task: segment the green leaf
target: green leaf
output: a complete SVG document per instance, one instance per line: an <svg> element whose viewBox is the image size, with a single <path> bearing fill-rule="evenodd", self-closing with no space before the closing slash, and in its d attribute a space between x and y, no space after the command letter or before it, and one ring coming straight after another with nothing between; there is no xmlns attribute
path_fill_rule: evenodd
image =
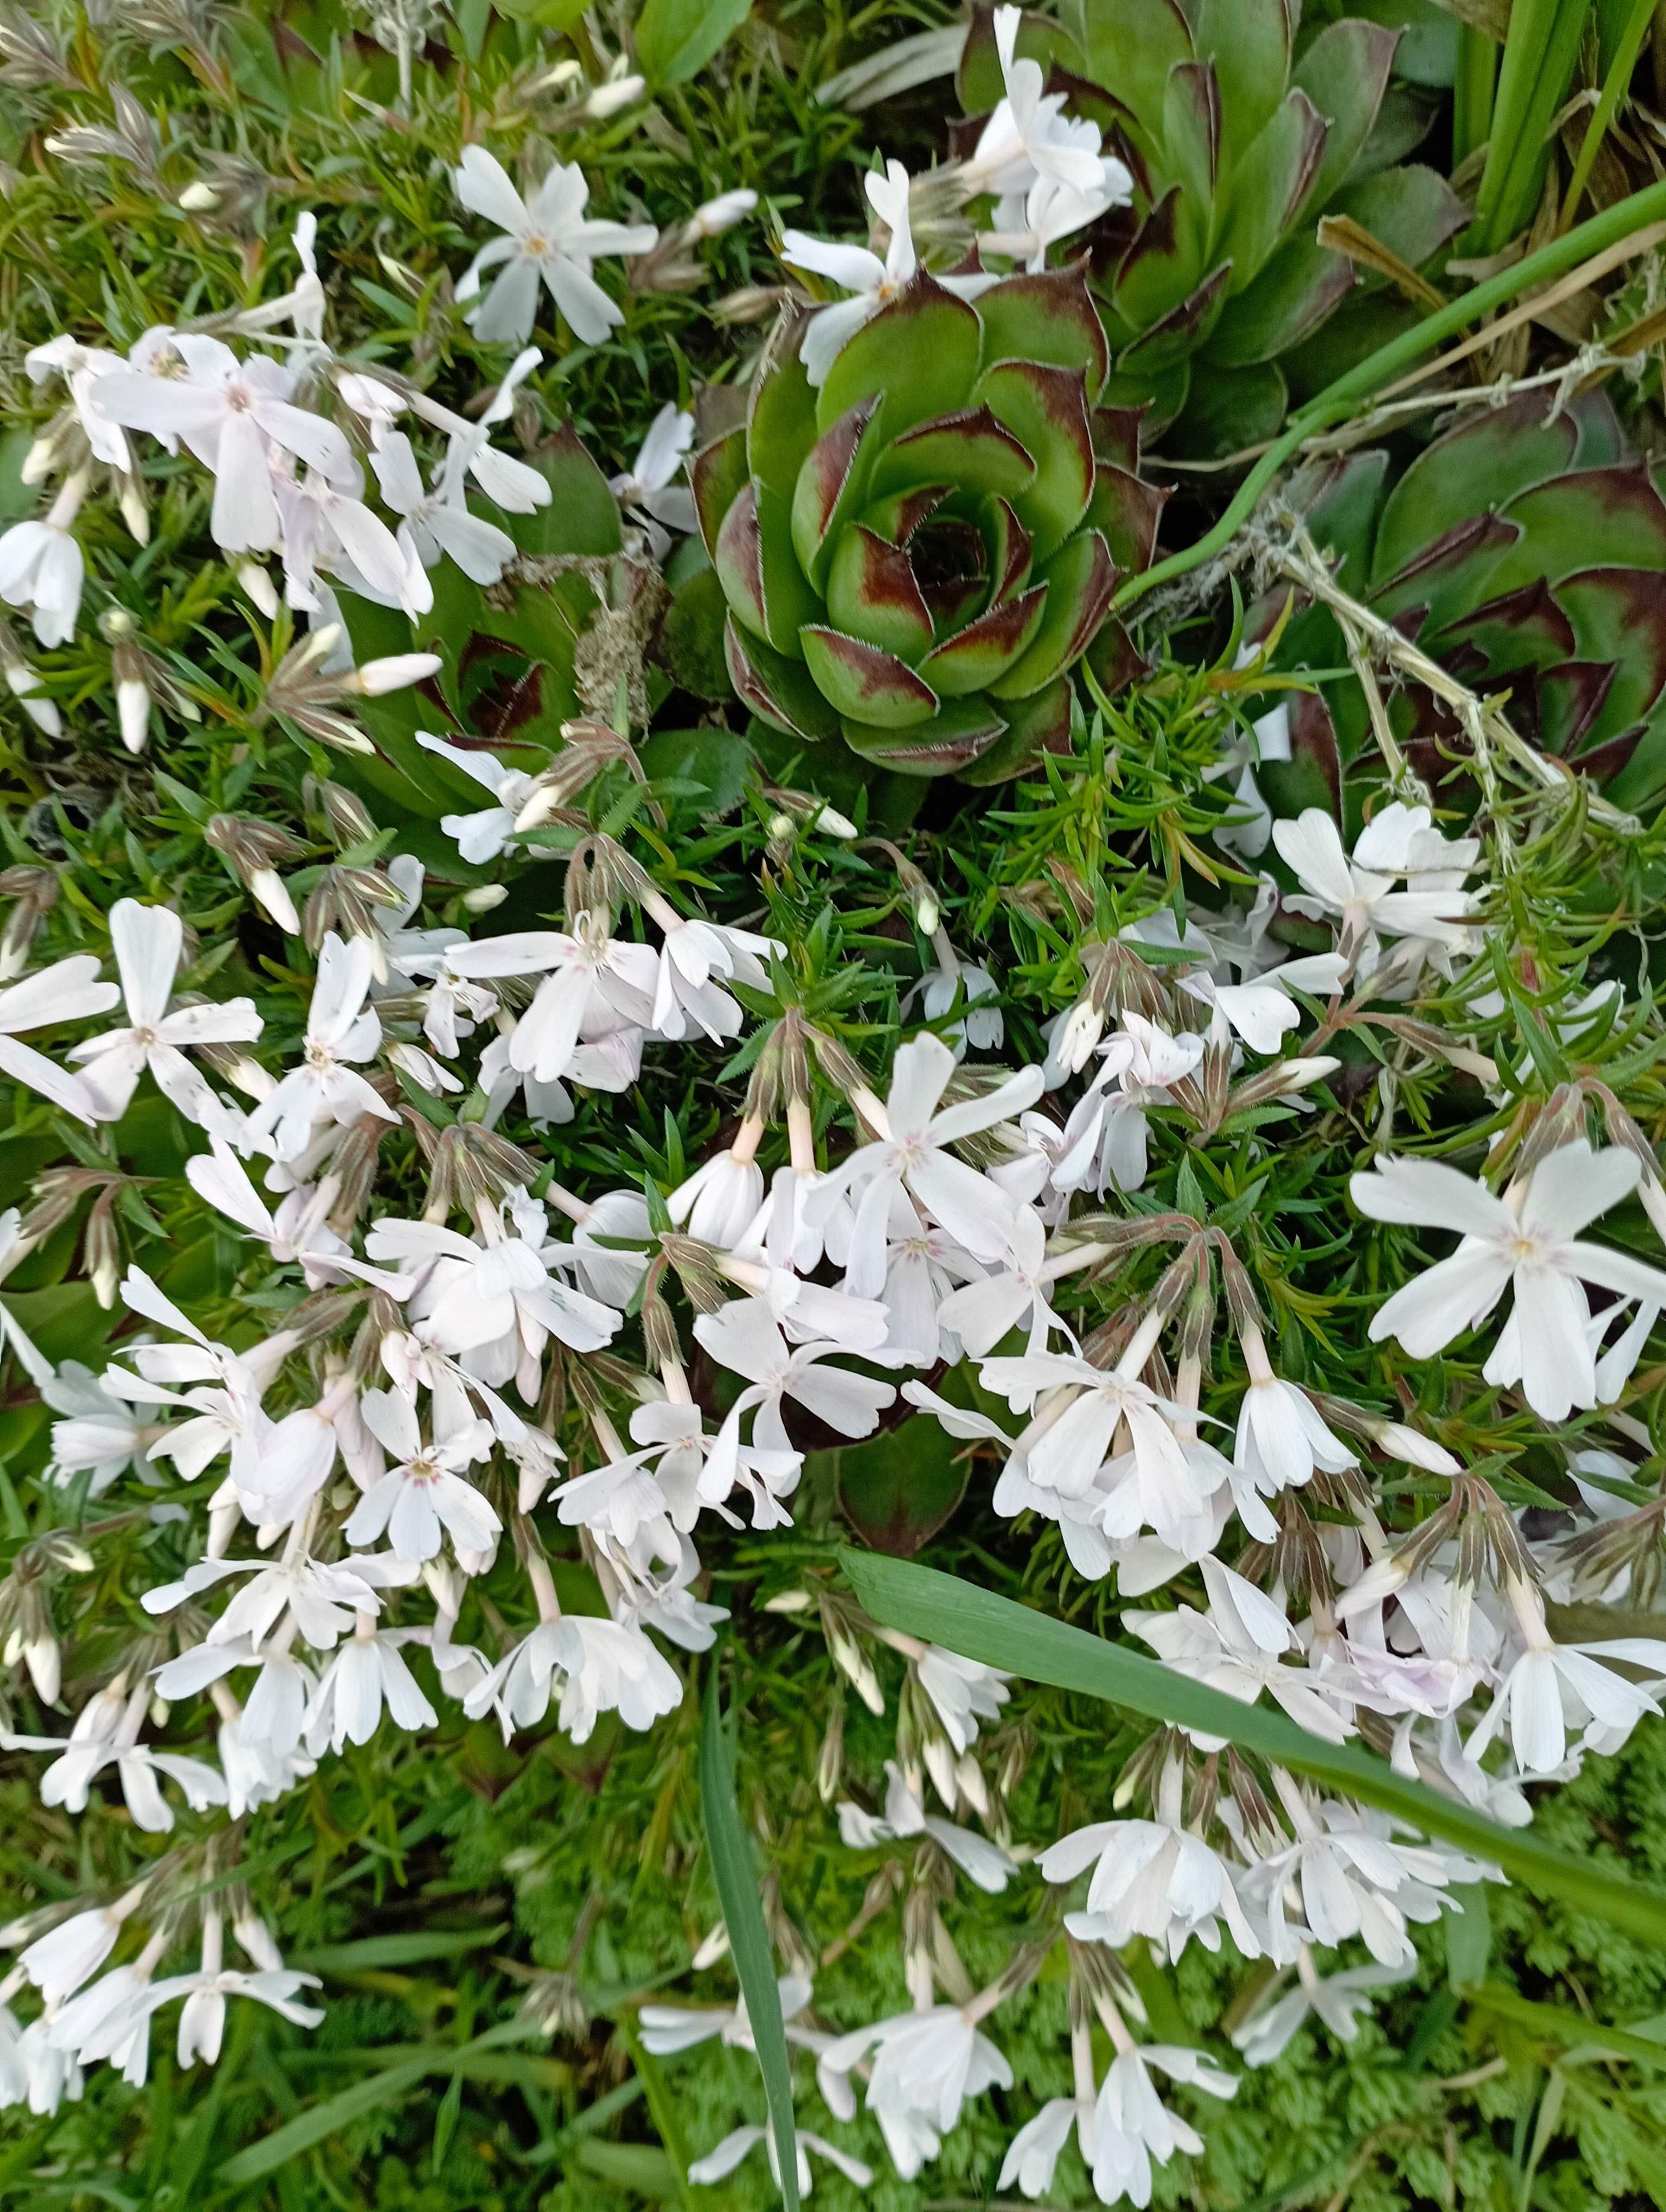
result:
<svg viewBox="0 0 1666 2212"><path fill-rule="evenodd" d="M663 2148L654 2145L586 2141L579 2142L574 2162L588 2172L643 2196L663 2198L678 2194L678 2182L675 2168Z"/></svg>
<svg viewBox="0 0 1666 2212"><path fill-rule="evenodd" d="M860 1444L840 1449L826 1455L836 1464L839 1504L855 1530L874 1549L901 1558L911 1558L950 1519L964 1494L970 1469L962 1448L936 1420L919 1416Z"/></svg>
<svg viewBox="0 0 1666 2212"><path fill-rule="evenodd" d="M763 2076L780 2171L782 2197L788 2212L800 2212L792 2084L776 1978L761 1906L754 1855L736 1802L731 1750L718 1702L717 1668L714 1663L708 1674L700 1763L701 1795L708 1850Z"/></svg>
<svg viewBox="0 0 1666 2212"><path fill-rule="evenodd" d="M670 779L698 786L700 793L696 811L702 815L724 815L733 810L743 795L750 754L744 739L721 727L656 732L640 750L644 772L654 781Z"/></svg>
<svg viewBox="0 0 1666 2212"><path fill-rule="evenodd" d="M392 2101L429 2074L469 2073L477 2063L487 2074L494 2070L489 2054L513 2042L543 2037L536 2023L518 2020L502 2024L463 2045L448 2048L440 2045L410 2046L411 2057L400 2058L396 2049L385 2054L393 2062L332 2098L306 2110L273 2132L246 2146L219 2169L219 2179L235 2186L258 2179L276 2171L353 2121Z"/></svg>
<svg viewBox="0 0 1666 2212"><path fill-rule="evenodd" d="M1451 1893L1462 1906L1462 1916L1447 1917L1444 1922L1449 1984L1453 1990L1467 1990L1483 1981L1493 1948L1490 1910L1485 1884L1456 1886Z"/></svg>
<svg viewBox="0 0 1666 2212"><path fill-rule="evenodd" d="M653 86L684 82L705 65L749 16L751 0L646 0L635 27L636 56L642 70Z"/></svg>
<svg viewBox="0 0 1666 2212"><path fill-rule="evenodd" d="M1666 1942L1666 1894L1597 1863L1561 1852L1528 1832L1509 1829L1397 1772L1385 1761L1354 1746L1325 1744L1279 1711L1247 1705L1144 1656L946 1574L908 1563L845 1550L840 1558L863 1606L876 1620L1026 1679L1094 1696L1157 1721L1222 1739L1396 1816L1492 1863L1535 1893L1559 1897L1648 1942Z"/></svg>
<svg viewBox="0 0 1666 2212"><path fill-rule="evenodd" d="M1473 1992L1472 2002L1479 2008L1531 2029L1588 2057L1606 2054L1657 2067L1666 2066L1666 2043L1656 2039L1654 2021L1638 2022L1629 2028L1608 2026L1591 2021L1575 2010L1532 2001L1497 1984L1486 1984Z"/></svg>
<svg viewBox="0 0 1666 2212"><path fill-rule="evenodd" d="M319 1947L295 1954L290 1963L300 1969L319 1972L352 1972L394 1968L439 1959L459 1957L500 1941L508 1931L508 1923L501 1923L473 1930L408 1930Z"/></svg>

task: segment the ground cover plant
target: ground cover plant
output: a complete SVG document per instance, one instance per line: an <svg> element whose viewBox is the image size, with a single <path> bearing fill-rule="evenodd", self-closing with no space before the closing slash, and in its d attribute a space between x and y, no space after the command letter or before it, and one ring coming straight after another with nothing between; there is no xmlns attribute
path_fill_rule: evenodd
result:
<svg viewBox="0 0 1666 2212"><path fill-rule="evenodd" d="M1666 1632L1663 1632L1662 719L1666 692L1658 149L1653 5L1077 2L1054 10L501 0L144 4L0 13L5 433L0 442L0 1059L10 1121L0 1133L0 2198L82 2207L837 2206L1633 2207L1666 2197Z"/></svg>

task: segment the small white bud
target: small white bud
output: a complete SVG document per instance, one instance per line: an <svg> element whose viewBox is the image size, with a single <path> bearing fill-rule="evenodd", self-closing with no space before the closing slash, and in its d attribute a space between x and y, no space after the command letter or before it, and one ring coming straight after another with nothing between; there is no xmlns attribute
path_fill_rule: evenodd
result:
<svg viewBox="0 0 1666 2212"><path fill-rule="evenodd" d="M40 483L51 473L59 441L54 431L49 428L35 437L24 458L20 471L21 482L27 487Z"/></svg>
<svg viewBox="0 0 1666 2212"><path fill-rule="evenodd" d="M726 1923L719 1921L702 1940L693 1956L691 1966L695 1971L704 1971L727 1954L730 1948L729 1936Z"/></svg>
<svg viewBox="0 0 1666 2212"><path fill-rule="evenodd" d="M221 195L216 188L201 179L185 186L178 196L178 204L182 210L192 213L208 211L218 205Z"/></svg>
<svg viewBox="0 0 1666 2212"><path fill-rule="evenodd" d="M1440 1445L1406 1425L1392 1420L1372 1425L1370 1432L1382 1450L1389 1455L1439 1475L1451 1477L1462 1473L1461 1463Z"/></svg>
<svg viewBox="0 0 1666 2212"><path fill-rule="evenodd" d="M765 1602L761 1610L777 1614L792 1614L808 1610L814 1602L810 1594L801 1589L790 1589L778 1594Z"/></svg>
<svg viewBox="0 0 1666 2212"><path fill-rule="evenodd" d="M606 120L635 102L646 89L646 81L641 75L630 75L598 87L586 98L583 112L592 120Z"/></svg>
<svg viewBox="0 0 1666 2212"><path fill-rule="evenodd" d="M472 888L463 894L460 902L465 911L477 915L492 911L507 899L508 894L506 887L498 884L488 884Z"/></svg>
<svg viewBox="0 0 1666 2212"><path fill-rule="evenodd" d="M137 479L129 474L119 477L118 504L124 520L134 542L140 546L149 545L150 533L149 517L140 486Z"/></svg>
<svg viewBox="0 0 1666 2212"><path fill-rule="evenodd" d="M719 236L752 212L757 205L758 194L750 188L740 188L717 197L696 208L684 231L684 243L691 244Z"/></svg>
<svg viewBox="0 0 1666 2212"><path fill-rule="evenodd" d="M236 564L234 572L238 584L263 615L269 620L277 617L280 604L278 595L264 567L254 560L246 560Z"/></svg>
<svg viewBox="0 0 1666 2212"><path fill-rule="evenodd" d="M123 743L131 755L142 753L147 743L151 699L149 687L142 676L131 676L116 684L116 696L119 727Z"/></svg>
<svg viewBox="0 0 1666 2212"><path fill-rule="evenodd" d="M47 735L55 738L62 735L63 721L58 709L52 701L34 696L40 690L41 679L39 673L21 660L8 658L4 665L4 677L9 690L27 716Z"/></svg>
<svg viewBox="0 0 1666 2212"><path fill-rule="evenodd" d="M25 1647L22 1654L38 1697L43 1704L55 1705L61 1691L61 1653L56 1639L49 1634L45 1633L31 1640Z"/></svg>
<svg viewBox="0 0 1666 2212"><path fill-rule="evenodd" d="M389 656L368 662L344 679L345 689L362 696L377 696L418 683L437 672L441 665L441 655L430 653L412 653ZM325 641L325 652L333 647L339 634L338 625L326 625L314 635Z"/></svg>
<svg viewBox="0 0 1666 2212"><path fill-rule="evenodd" d="M292 896L274 869L262 868L250 872L246 887L258 903L268 915L286 934L299 935L301 927L300 921Z"/></svg>

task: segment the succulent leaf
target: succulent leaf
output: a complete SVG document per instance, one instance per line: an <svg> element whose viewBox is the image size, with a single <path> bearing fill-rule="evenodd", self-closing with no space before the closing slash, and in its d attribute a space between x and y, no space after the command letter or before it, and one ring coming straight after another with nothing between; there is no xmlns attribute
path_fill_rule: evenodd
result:
<svg viewBox="0 0 1666 2212"><path fill-rule="evenodd" d="M1286 489L1315 541L1335 556L1339 581L1483 696L1507 691L1510 718L1521 734L1605 786L1617 805L1636 808L1657 799L1666 784L1666 505L1646 464L1629 454L1611 405L1590 391L1558 408L1540 394L1523 393L1500 408L1471 410L1407 467L1387 493L1389 455L1362 453L1298 470ZM1310 605L1294 612L1279 641L1274 667L1317 674L1341 761L1347 763L1368 740L1369 723L1353 678L1338 674L1343 644L1329 610ZM1417 685L1404 685L1391 703L1392 720L1414 768L1446 805L1474 805L1478 797L1464 764L1464 737L1448 708ZM1288 594L1278 590L1246 613L1245 635L1266 635ZM1274 809L1298 803L1290 780L1271 771L1261 779ZM1110 624L1094 642L1094 659L1106 651Z"/></svg>
<svg viewBox="0 0 1666 2212"><path fill-rule="evenodd" d="M982 328L974 308L922 272L852 335L836 356L818 397L816 422L824 432L848 410L876 396L882 399L881 421L884 438L893 439L906 428L964 404L977 376Z"/></svg>
<svg viewBox="0 0 1666 2212"><path fill-rule="evenodd" d="M1276 429L1291 392L1308 395L1415 318L1416 307L1314 237L1321 214L1347 211L1409 266L1421 270L1467 220L1443 182L1425 172L1415 185L1395 165L1430 127L1431 102L1389 80L1402 33L1375 21L1343 16L1298 38L1301 9L1282 0L1073 0L1061 12L1082 52L1086 83L1055 65L1050 82L1076 113L1094 121L1133 176L1133 205L1100 228L1090 282L1099 297L1114 359L1094 394L1147 407L1146 437L1156 437L1189 410L1177 449L1195 456L1219 453ZM994 37L980 9L968 44L982 56ZM1341 207L1371 185L1366 214ZM1215 370L1256 371L1217 386ZM1336 347L1315 351L1335 322Z"/></svg>

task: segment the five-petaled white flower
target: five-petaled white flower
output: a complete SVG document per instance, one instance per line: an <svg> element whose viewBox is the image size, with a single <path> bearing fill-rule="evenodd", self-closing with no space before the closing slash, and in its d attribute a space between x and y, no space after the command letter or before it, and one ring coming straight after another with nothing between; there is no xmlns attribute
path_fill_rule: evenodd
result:
<svg viewBox="0 0 1666 2212"><path fill-rule="evenodd" d="M1588 1332L1590 1310L1583 1284L1592 1282L1627 1298L1666 1304L1666 1273L1622 1253L1584 1241L1578 1232L1634 1188L1642 1170L1635 1154L1615 1147L1596 1152L1583 1137L1547 1155L1500 1196L1449 1165L1426 1159L1389 1158L1351 1179L1351 1194L1359 1210L1378 1221L1462 1231L1458 1249L1395 1291L1371 1319L1372 1340L1395 1336L1414 1358L1428 1358L1493 1312L1506 1289L1514 1289L1513 1310L1483 1370L1487 1382L1501 1386L1519 1382L1530 1407L1547 1420L1597 1403L1595 1358Z"/></svg>
<svg viewBox="0 0 1666 2212"><path fill-rule="evenodd" d="M624 316L590 273L597 256L644 254L654 246L659 234L653 225L628 225L585 217L590 185L577 165L555 163L529 204L526 203L497 160L477 144L465 148L454 176L455 190L465 207L499 226L504 234L480 250L456 288L459 302L477 300L483 273L506 264L467 319L482 342L524 344L536 319L540 279L580 340L599 345Z"/></svg>
<svg viewBox="0 0 1666 2212"><path fill-rule="evenodd" d="M119 900L109 915L110 933L131 1024L72 1047L70 1059L88 1062L82 1079L97 1101L100 1120L117 1121L127 1111L141 1075L148 1067L160 1091L192 1123L226 1132L241 1120L222 1104L198 1069L185 1058L183 1048L208 1043L252 1042L261 1035L262 1019L247 997L168 1010L183 945L183 923L173 908Z"/></svg>

